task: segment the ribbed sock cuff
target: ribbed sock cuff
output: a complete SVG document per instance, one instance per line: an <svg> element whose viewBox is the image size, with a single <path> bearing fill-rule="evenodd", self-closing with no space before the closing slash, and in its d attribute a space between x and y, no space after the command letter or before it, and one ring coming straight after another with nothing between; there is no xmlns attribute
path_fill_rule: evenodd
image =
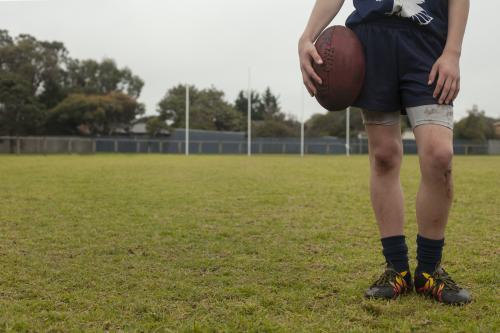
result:
<svg viewBox="0 0 500 333"><path fill-rule="evenodd" d="M444 245L445 244L444 239L438 240L429 239L421 236L417 234L417 257L418 265L416 271L421 272L433 273L435 271L436 267L442 258L442 253Z"/></svg>
<svg viewBox="0 0 500 333"><path fill-rule="evenodd" d="M408 257L408 250L405 239L404 235L399 236L394 236L380 239L383 247L383 251L382 251L388 265L392 266L396 271L400 272L409 270Z"/></svg>

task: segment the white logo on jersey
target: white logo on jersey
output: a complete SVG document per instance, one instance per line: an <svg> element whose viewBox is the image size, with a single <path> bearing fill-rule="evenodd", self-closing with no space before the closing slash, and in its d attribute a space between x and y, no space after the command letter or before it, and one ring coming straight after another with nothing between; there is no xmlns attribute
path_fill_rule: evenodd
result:
<svg viewBox="0 0 500 333"><path fill-rule="evenodd" d="M423 0L394 0L393 12L387 13L391 15L395 14L399 16L412 19L416 21L421 25L428 25L433 19L420 5L426 2Z"/></svg>

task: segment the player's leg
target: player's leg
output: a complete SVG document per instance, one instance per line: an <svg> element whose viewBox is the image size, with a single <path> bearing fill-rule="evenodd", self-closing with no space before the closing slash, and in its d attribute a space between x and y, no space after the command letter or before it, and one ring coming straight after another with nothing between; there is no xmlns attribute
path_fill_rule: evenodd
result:
<svg viewBox="0 0 500 333"><path fill-rule="evenodd" d="M435 85L428 85L429 75L434 64L443 52L444 45L443 41L422 30L413 30L405 33L400 40L398 52L401 100L405 108L417 141L421 173L421 181L417 196L416 209L419 234L417 238L417 266L414 283L416 291L444 303L451 304L461 304L469 302L471 298L470 293L458 286L442 268L440 264L444 243L444 235L453 196L452 167L453 148L452 144L453 114L453 108L449 105L439 105L438 101L434 96Z"/></svg>
<svg viewBox="0 0 500 333"><path fill-rule="evenodd" d="M369 141L369 151L371 175L370 180L370 189L372 205L381 236L382 251L387 263L386 269L377 281L370 286L365 295L371 298L394 298L408 291L412 285L412 281L408 266L408 251L403 231L404 217L403 195L399 177L403 151L401 139L400 118L401 103L396 52L399 46L399 37L397 31L392 25L370 23L358 25L353 28L364 48L366 65L365 82L358 98L354 105L364 110L362 114Z"/></svg>
<svg viewBox="0 0 500 333"><path fill-rule="evenodd" d="M445 230L453 197L452 163L453 153L453 133L452 128L436 124L426 124L415 127L414 132L418 149L421 175L421 179L416 202L416 212L418 227L418 232L420 236L434 240L440 240L444 238ZM439 108L444 112L448 112L449 106L444 107L435 105L427 108L430 110Z"/></svg>
<svg viewBox="0 0 500 333"><path fill-rule="evenodd" d="M361 41L365 54L366 70L364 84L359 96L354 105L362 109L363 122L365 126L369 141L369 153L371 169L370 188L372 205L382 238L403 235L403 223L404 217L402 192L399 177L399 173L402 157L402 148L400 124L400 117L401 103L398 84L397 58L394 51L398 46L398 38L391 27L381 24L362 24L354 27L353 30Z"/></svg>
<svg viewBox="0 0 500 333"><path fill-rule="evenodd" d="M429 105L418 107L408 108L407 112L415 134L418 150L421 174L421 180L416 203L416 211L418 227L417 246L417 256L418 264L415 274L415 286L418 292L434 298L441 302L455 304L469 303L472 297L468 291L459 287L440 266L444 242L445 231L453 198L452 162L453 154L453 110L451 106L443 105Z"/></svg>
<svg viewBox="0 0 500 333"><path fill-rule="evenodd" d="M400 169L402 161L403 152L400 123L400 112L385 112L363 111L363 119L368 136L370 168L371 172L370 179L370 191L372 205L380 233L383 251L387 264L387 269L382 275L367 291L365 295L371 298L395 298L411 289L412 282L408 265L408 252L404 235L404 211L403 194L400 179Z"/></svg>
<svg viewBox="0 0 500 333"><path fill-rule="evenodd" d="M386 113L369 111L364 111L363 116L368 137L370 168L370 193L372 205L378 226L381 238L403 235L404 214L403 195L400 180L400 169L402 161L403 149L402 144L399 112Z"/></svg>

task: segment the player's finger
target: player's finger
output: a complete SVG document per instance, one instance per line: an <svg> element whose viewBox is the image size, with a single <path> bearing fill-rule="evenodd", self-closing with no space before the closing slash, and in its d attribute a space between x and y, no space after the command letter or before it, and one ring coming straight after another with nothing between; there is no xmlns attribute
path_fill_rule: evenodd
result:
<svg viewBox="0 0 500 333"><path fill-rule="evenodd" d="M434 98L438 98L443 88L443 86L445 82L445 78L443 75L439 75L439 76L435 89L433 96Z"/></svg>
<svg viewBox="0 0 500 333"><path fill-rule="evenodd" d="M323 64L323 61L321 57L317 51L316 47L312 47L309 53L312 58L318 64Z"/></svg>
<svg viewBox="0 0 500 333"><path fill-rule="evenodd" d="M303 83L306 88L311 96L312 97L314 97L316 92L315 88L311 81L308 78L304 77Z"/></svg>
<svg viewBox="0 0 500 333"><path fill-rule="evenodd" d="M315 86L310 80L308 83L308 88L310 89L308 89L311 93L311 97L314 97L316 95L317 91Z"/></svg>
<svg viewBox="0 0 500 333"><path fill-rule="evenodd" d="M450 92L452 84L452 79L448 77L443 87L439 100L439 104L443 104L445 101L447 97Z"/></svg>
<svg viewBox="0 0 500 333"><path fill-rule="evenodd" d="M455 96L457 87L457 80L453 80L450 90L446 98L445 99L445 103L448 104L453 101L453 97Z"/></svg>
<svg viewBox="0 0 500 333"><path fill-rule="evenodd" d="M457 87L454 95L452 99L453 102L456 98L457 98L460 91L460 79L457 79Z"/></svg>
<svg viewBox="0 0 500 333"><path fill-rule="evenodd" d="M316 73L311 65L305 65L304 68L309 76L311 78L319 84L322 84L322 80L317 73Z"/></svg>
<svg viewBox="0 0 500 333"><path fill-rule="evenodd" d="M436 64L434 64L431 70L429 77L428 85L432 85L434 82L435 81L438 69L438 65Z"/></svg>

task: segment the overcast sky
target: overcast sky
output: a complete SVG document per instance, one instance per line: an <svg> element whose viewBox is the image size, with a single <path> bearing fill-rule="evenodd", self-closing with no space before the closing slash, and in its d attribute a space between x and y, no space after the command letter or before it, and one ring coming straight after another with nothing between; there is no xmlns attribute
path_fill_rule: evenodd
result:
<svg viewBox="0 0 500 333"><path fill-rule="evenodd" d="M148 0L10 1L0 0L0 29L7 29L14 37L21 33L28 33L39 39L63 41L72 57L99 59L110 57L116 60L119 66L128 66L146 82L140 100L146 104L148 114L154 114L157 104L168 88L180 83L188 82L201 88L213 85L226 92L227 100L233 102L240 89L246 89L248 68L252 68L252 87L260 91L269 86L279 97L284 111L300 117L302 87L297 55L297 41L304 27L313 4L314 0ZM462 91L456 103L456 115L461 118L473 104L478 104L489 116L500 117L500 88L499 84L500 34L500 2L493 0L471 1L471 13L462 56ZM332 23L342 24L353 9L351 0L346 0L344 7ZM324 111L306 95L305 116Z"/></svg>

